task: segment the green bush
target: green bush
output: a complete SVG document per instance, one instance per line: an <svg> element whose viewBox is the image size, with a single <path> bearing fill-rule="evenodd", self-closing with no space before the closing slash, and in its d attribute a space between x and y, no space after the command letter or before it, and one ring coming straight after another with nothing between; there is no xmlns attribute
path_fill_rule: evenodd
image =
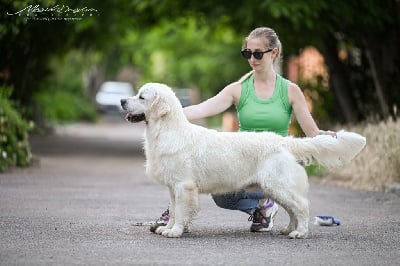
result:
<svg viewBox="0 0 400 266"><path fill-rule="evenodd" d="M312 164L307 166L306 165L305 169L309 177L313 176L314 177L320 177L324 175L326 171L327 170L323 167L319 165L315 164Z"/></svg>
<svg viewBox="0 0 400 266"><path fill-rule="evenodd" d="M41 113L46 122L55 123L69 122L81 120L91 121L95 121L97 117L97 113L95 108L91 105L89 101L82 97L77 96L70 92L66 92L57 90L55 91L43 91L39 93L35 97L36 104L40 107Z"/></svg>
<svg viewBox="0 0 400 266"><path fill-rule="evenodd" d="M56 124L67 122L72 122L81 120L94 122L97 118L97 111L95 107L91 102L88 91L85 89L82 78L97 61L97 54L93 53L85 53L81 51L73 50L63 56L55 57L49 62L49 66L53 71L51 75L43 81L38 92L34 94L34 101L40 115L47 124L46 126L52 126Z"/></svg>
<svg viewBox="0 0 400 266"><path fill-rule="evenodd" d="M15 166L27 166L30 164L32 156L31 155L28 139L28 131L33 128L33 124L23 119L18 111L14 102L8 99L11 94L11 89L6 87L0 87L0 172L3 172L9 168Z"/></svg>

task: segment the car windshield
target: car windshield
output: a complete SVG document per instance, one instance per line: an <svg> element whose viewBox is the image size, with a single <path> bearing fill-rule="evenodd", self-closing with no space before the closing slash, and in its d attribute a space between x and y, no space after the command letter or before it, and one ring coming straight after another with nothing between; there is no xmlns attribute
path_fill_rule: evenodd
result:
<svg viewBox="0 0 400 266"><path fill-rule="evenodd" d="M100 90L106 93L120 94L127 95L127 94L132 95L133 93L133 91L130 85L120 84L115 84L112 83L108 84L104 84Z"/></svg>

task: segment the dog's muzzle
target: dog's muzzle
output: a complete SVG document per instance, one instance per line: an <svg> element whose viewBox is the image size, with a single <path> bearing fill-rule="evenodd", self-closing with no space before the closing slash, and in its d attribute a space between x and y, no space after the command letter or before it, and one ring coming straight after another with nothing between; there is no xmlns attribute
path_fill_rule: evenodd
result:
<svg viewBox="0 0 400 266"><path fill-rule="evenodd" d="M147 120L144 113L136 114L127 113L125 117L125 120L129 121L127 122L135 123ZM123 110L127 111L127 100L125 99L121 99L120 102L121 102L121 106Z"/></svg>
<svg viewBox="0 0 400 266"><path fill-rule="evenodd" d="M126 104L127 106L127 99L120 99L120 102L122 109L126 111L127 109Z"/></svg>
<svg viewBox="0 0 400 266"><path fill-rule="evenodd" d="M145 121L146 119L145 115L144 113L140 114L134 114L128 113L127 115L126 113L125 120L126 120L132 123L136 123L138 122Z"/></svg>

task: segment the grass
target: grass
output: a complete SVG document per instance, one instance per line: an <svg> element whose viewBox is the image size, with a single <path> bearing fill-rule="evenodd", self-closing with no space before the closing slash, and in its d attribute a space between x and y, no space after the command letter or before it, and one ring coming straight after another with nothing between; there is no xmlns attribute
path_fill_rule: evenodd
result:
<svg viewBox="0 0 400 266"><path fill-rule="evenodd" d="M322 179L328 182L332 182L338 185L355 189L371 191L378 191L383 190L386 184L390 184L400 182L400 121L396 121L389 119L388 121L376 123L368 123L346 128L347 131L357 132L366 137L367 144L364 150L348 165L338 170L327 172Z"/></svg>

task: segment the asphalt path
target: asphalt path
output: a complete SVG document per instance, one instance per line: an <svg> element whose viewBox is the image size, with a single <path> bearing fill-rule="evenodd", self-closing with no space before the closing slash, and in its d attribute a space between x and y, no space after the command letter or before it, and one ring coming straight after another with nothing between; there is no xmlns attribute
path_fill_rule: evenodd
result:
<svg viewBox="0 0 400 266"><path fill-rule="evenodd" d="M127 124L120 120L116 121L104 120L97 125L81 124L68 125L58 128L56 134L49 136L36 136L31 138L33 152L38 162L30 168L14 169L0 175L0 265L211 265L400 265L400 196L389 193L356 191L323 184L315 178L310 178L310 230L308 238L303 240L293 240L279 234L280 230L288 224L288 216L282 208L278 213L272 233L250 233L248 215L240 212L221 209L216 206L209 195L201 195L200 200L201 209L188 232L176 240L150 233L148 224L160 215L168 205L168 194L166 188L146 178L144 166L145 160L142 147L143 124ZM332 215L341 220L341 226L319 226L312 223L312 218L317 215Z"/></svg>

